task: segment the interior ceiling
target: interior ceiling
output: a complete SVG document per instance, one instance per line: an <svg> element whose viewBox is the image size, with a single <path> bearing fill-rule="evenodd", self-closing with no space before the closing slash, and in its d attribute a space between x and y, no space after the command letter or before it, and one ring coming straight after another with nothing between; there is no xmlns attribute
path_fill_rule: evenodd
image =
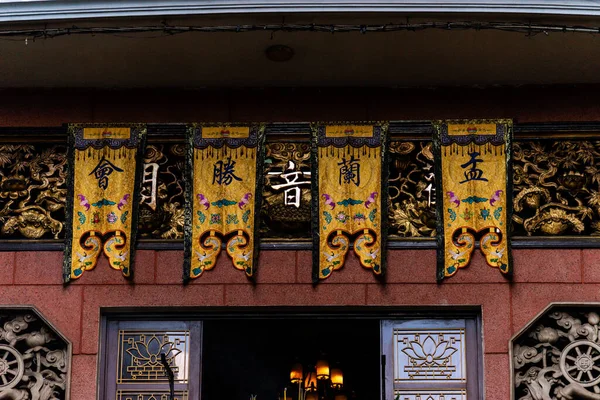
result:
<svg viewBox="0 0 600 400"><path fill-rule="evenodd" d="M600 34L554 33L532 35L494 30L438 30L430 29L415 32L357 33L280 32L204 33L186 33L166 36L159 33L116 35L73 35L47 39L4 38L0 43L0 87L129 88L164 88L304 86L366 86L407 87L595 83L600 82ZM275 44L284 44L294 49L295 55L289 62L272 62L265 57L265 48ZM337 16L317 21L332 23L390 22L404 19L381 16L368 21L357 17L347 18ZM158 25L161 21L94 21L96 26L110 26ZM199 25L208 21L187 20L168 22L172 25L178 24ZM210 20L210 24L234 25L241 22L231 19L222 21ZM453 16L452 20L465 21L466 17ZM255 18L250 23L265 22Z"/></svg>

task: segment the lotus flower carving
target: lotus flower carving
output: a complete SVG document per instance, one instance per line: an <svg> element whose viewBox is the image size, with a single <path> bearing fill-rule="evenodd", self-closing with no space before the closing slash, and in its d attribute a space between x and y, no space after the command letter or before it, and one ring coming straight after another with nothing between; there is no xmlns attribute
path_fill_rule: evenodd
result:
<svg viewBox="0 0 600 400"><path fill-rule="evenodd" d="M166 336L162 342L154 335L147 341L142 337L140 341L135 341L132 347L126 350L133 358L135 366L148 366L160 364L160 357L161 353L164 353L169 364L173 365L173 359L182 352L175 347L175 343L167 340Z"/></svg>
<svg viewBox="0 0 600 400"><path fill-rule="evenodd" d="M421 343L417 335L416 340L409 342L409 346L401 350L408 356L412 364L417 367L421 367L444 366L449 363L450 358L458 349L450 346L450 341L444 340L444 336L440 336L437 342L431 335L428 335Z"/></svg>

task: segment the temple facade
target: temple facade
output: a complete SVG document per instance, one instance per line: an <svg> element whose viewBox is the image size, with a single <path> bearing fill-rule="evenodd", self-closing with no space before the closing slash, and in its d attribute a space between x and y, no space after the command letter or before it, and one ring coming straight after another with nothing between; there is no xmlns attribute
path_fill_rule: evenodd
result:
<svg viewBox="0 0 600 400"><path fill-rule="evenodd" d="M599 57L600 6L592 1L476 1L301 2L273 1L70 1L0 2L0 202L0 399L236 400L344 400L537 400L600 399L600 240L600 108L597 101Z"/></svg>

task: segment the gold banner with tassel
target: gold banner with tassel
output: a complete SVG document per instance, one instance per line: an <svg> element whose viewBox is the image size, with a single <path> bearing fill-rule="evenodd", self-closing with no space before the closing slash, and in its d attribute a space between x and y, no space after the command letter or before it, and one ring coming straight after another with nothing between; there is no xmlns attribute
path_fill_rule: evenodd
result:
<svg viewBox="0 0 600 400"><path fill-rule="evenodd" d="M264 152L264 125L195 125L189 128L187 172L189 184L186 189L185 261L183 277L185 281L199 277L203 272L214 268L224 240L226 240L226 251L232 260L234 267L245 272L248 278L254 277L259 250L257 214L260 210L261 201Z"/></svg>
<svg viewBox="0 0 600 400"><path fill-rule="evenodd" d="M140 166L146 131L145 125L115 125L69 125L69 134L70 170L67 201L67 232L63 273L63 279L65 283L81 277L84 271L94 269L102 251L107 257L111 268L121 271L124 277L129 278L133 277L133 259L135 235L137 227L137 213Z"/></svg>
<svg viewBox="0 0 600 400"><path fill-rule="evenodd" d="M509 231L512 212L511 196L512 192L510 153L511 147L512 121L508 120L482 121L441 121L434 124L438 134L434 139L436 155L438 237L438 281L456 274L459 269L469 265L477 241L488 265L499 269L502 274L508 277L512 276L512 261L510 249Z"/></svg>
<svg viewBox="0 0 600 400"><path fill-rule="evenodd" d="M351 242L354 241L354 251L362 266L371 270L377 277L383 277L385 270L385 265L387 210L388 197L387 192L387 177L388 169L386 153L387 124L364 124L348 125L313 125L312 173L313 179L313 224L315 231L313 238L313 279L315 283L330 276L332 272L343 267Z"/></svg>

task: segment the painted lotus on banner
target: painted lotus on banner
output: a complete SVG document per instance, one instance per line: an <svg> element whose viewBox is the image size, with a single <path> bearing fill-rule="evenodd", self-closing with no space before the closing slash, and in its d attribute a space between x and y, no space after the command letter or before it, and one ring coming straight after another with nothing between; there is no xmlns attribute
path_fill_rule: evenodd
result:
<svg viewBox="0 0 600 400"><path fill-rule="evenodd" d="M146 129L144 125L121 126L101 126L71 125L69 128L71 145L71 169L69 179L69 207L72 211L68 215L64 268L64 282L80 278L85 271L94 269L102 252L107 256L111 268L121 271L124 277L132 278L132 269L135 233L137 225L137 198L140 158L137 150L143 146Z"/></svg>
<svg viewBox="0 0 600 400"><path fill-rule="evenodd" d="M343 267L352 241L354 246L354 251L362 266L373 271L378 276L382 276L385 269L385 224L381 223L387 219L387 165L385 161L385 142L387 125L383 124L363 125L313 125L313 163L313 186L313 218L315 229L313 240L313 280L317 282L330 276L332 272Z"/></svg>
<svg viewBox="0 0 600 400"><path fill-rule="evenodd" d="M512 121L500 120L501 121L455 122L441 122L436 125L438 135L434 141L437 153L438 185L438 280L455 275L459 269L469 265L477 241L488 265L496 268L507 277L512 274L512 264L508 237L511 212L511 204L506 195L511 193L509 162L509 156L512 127Z"/></svg>
<svg viewBox="0 0 600 400"><path fill-rule="evenodd" d="M256 211L260 209L262 182L262 175L264 128L258 125L230 126L216 126L194 125L189 129L188 171L189 181L194 183L188 186L187 195L184 280L198 278L204 271L211 270L215 266L223 241L226 241L226 251L232 261L234 267L244 272L250 278L254 276L258 254L257 225Z"/></svg>

